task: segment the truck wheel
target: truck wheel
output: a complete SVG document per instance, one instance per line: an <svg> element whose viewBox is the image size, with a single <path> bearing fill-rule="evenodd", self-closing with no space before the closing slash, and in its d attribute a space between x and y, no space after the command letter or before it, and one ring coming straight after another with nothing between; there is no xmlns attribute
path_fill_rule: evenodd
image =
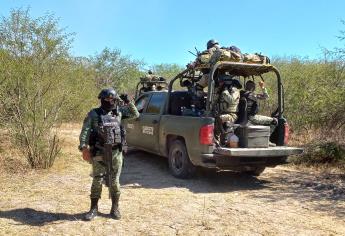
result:
<svg viewBox="0 0 345 236"><path fill-rule="evenodd" d="M190 177L194 174L196 169L194 165L191 162L188 155L184 142L180 140L176 140L174 141L173 141L169 149L169 155L168 159L169 163L169 168L173 176L177 177L178 178L186 178Z"/></svg>
<svg viewBox="0 0 345 236"><path fill-rule="evenodd" d="M261 167L256 167L253 169L254 170L248 171L243 172L247 175L254 176L258 176L262 173L264 172L265 168L264 166L259 166Z"/></svg>

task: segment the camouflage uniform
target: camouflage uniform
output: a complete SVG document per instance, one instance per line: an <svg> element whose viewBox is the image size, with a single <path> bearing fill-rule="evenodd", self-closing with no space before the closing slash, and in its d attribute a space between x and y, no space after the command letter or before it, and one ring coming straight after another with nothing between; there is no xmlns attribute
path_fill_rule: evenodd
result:
<svg viewBox="0 0 345 236"><path fill-rule="evenodd" d="M248 120L254 125L261 125L270 126L270 131L272 134L274 130L276 126L276 125L272 124L274 123L274 118L266 116L260 115L254 114L256 115L250 115L249 113ZM262 93L260 94L254 94L253 92L253 96L258 100L265 100L269 98L268 92L267 92L266 88L262 88Z"/></svg>
<svg viewBox="0 0 345 236"><path fill-rule="evenodd" d="M102 177L106 171L104 164L101 162L102 158L102 151L100 150L93 151L95 147L90 147L93 156L92 160L93 180L91 188L91 198L100 198L102 190ZM80 140L80 148L89 144L90 135L92 130L97 130L98 125L99 121L99 117L95 108L89 112L87 117L85 118L81 132L79 140ZM113 179L111 188L113 193L118 196L120 195L120 186L119 179L121 172L123 158L122 153L119 149L115 149L112 154L113 156ZM139 117L139 113L133 103L129 103L128 106L124 106L119 108L119 113L117 118L120 122L123 119L133 119ZM105 110L101 109L104 114L102 115L108 114L112 112L107 113Z"/></svg>
<svg viewBox="0 0 345 236"><path fill-rule="evenodd" d="M227 89L223 90L219 98L215 98L218 100L218 105L219 109L218 110L220 115L219 116L222 122L229 122L233 123L236 121L239 101L240 95L239 91L237 88L233 87L231 92Z"/></svg>
<svg viewBox="0 0 345 236"><path fill-rule="evenodd" d="M223 90L220 95L214 97L217 102L216 106L218 106L217 108L219 115L215 118L218 120L216 124L215 131L215 136L217 140L220 140L220 136L222 132L222 126L224 122L229 122L233 124L237 119L238 118L237 114L239 101L240 97L240 93L238 89L234 87L233 86L231 92L227 89Z"/></svg>

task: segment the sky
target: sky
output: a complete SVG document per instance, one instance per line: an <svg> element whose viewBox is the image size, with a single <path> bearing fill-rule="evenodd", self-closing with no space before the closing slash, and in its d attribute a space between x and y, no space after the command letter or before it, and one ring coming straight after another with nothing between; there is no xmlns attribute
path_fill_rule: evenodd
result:
<svg viewBox="0 0 345 236"><path fill-rule="evenodd" d="M0 16L7 17L12 9L21 7L25 9L29 6L31 16L36 18L49 12L54 14L59 20L60 27L66 27L66 32L75 32L71 53L76 56L87 56L94 55L106 47L120 49L124 55L129 55L134 59L142 59L149 65L165 63L175 63L184 65L196 58L187 51L195 51L194 46L203 51L209 38L218 40L221 46L237 45L243 52L250 53L260 52L270 57L282 57L297 56L315 59L322 57L322 48L332 48L343 45L337 38L340 30L345 30L341 20L345 20L345 0L339 0L244 0L240 1L230 0L217 1L195 0L73 0L0 0Z"/></svg>

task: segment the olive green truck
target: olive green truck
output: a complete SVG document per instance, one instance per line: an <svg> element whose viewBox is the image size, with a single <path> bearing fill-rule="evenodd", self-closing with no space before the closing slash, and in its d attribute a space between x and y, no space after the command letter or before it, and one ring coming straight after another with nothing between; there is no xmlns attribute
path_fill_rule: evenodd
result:
<svg viewBox="0 0 345 236"><path fill-rule="evenodd" d="M169 89L165 91L154 91L143 93L136 98L136 104L141 116L135 120L124 121L127 132L127 142L129 146L148 152L167 157L170 171L175 177L184 178L192 176L195 171L196 167L215 168L219 170L232 170L257 176L261 174L266 167L273 167L277 165L286 163L288 156L299 154L304 151L300 148L286 146L288 135L288 126L286 120L283 116L284 108L284 93L279 71L271 65L249 64L234 62L222 62L214 65L208 72L208 88L204 98L204 109L195 109L193 102L193 93L189 90L173 90L174 83L179 81L181 86L185 85L184 81L191 81L189 85L200 79L201 74L194 69L186 69L170 81ZM273 72L276 76L278 89L277 109L274 115L278 120L278 125L272 135L270 135L268 126L254 126L247 123L234 125L240 140L240 147L233 148L216 145L214 137L215 116L213 112L216 101L214 99L216 77L220 72L243 77L254 76L261 76L266 73ZM269 148L269 140L277 145Z"/></svg>

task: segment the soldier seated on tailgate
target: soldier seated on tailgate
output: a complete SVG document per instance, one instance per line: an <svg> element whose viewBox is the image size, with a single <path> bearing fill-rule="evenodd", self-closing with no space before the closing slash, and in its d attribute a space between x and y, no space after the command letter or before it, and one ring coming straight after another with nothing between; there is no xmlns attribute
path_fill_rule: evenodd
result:
<svg viewBox="0 0 345 236"><path fill-rule="evenodd" d="M214 99L215 103L215 116L216 120L215 131L215 137L219 144L221 137L221 135L225 133L223 131L225 125L228 126L234 124L238 117L237 114L238 110L238 106L240 98L240 93L239 89L243 88L238 80L234 78L230 75L223 74L218 77L218 85L216 89L216 95Z"/></svg>
<svg viewBox="0 0 345 236"><path fill-rule="evenodd" d="M244 91L241 91L241 97L244 97L247 101L247 113L249 122L254 125L265 125L270 126L270 130L271 134L272 134L278 123L276 118L260 115L257 114L259 110L259 107L258 100L265 100L269 98L269 96L265 87L264 86L264 81L259 81L259 85L262 91L261 93L256 93L254 92L256 88L255 83L255 82L250 80L246 82ZM275 144L270 142L270 146L275 146Z"/></svg>

